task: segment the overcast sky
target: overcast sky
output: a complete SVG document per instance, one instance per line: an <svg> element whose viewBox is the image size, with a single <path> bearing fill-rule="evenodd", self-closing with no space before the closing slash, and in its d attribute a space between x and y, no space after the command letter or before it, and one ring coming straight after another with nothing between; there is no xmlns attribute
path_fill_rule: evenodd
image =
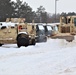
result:
<svg viewBox="0 0 76 75"><path fill-rule="evenodd" d="M22 0L25 1L27 3L28 3L29 6L32 7L32 8L35 12L40 5L41 5L45 8L47 12L51 13L55 13L55 0ZM72 12L76 12L76 7L75 9L76 5L76 0L58 0L57 3L57 13L67 12L65 13Z"/></svg>

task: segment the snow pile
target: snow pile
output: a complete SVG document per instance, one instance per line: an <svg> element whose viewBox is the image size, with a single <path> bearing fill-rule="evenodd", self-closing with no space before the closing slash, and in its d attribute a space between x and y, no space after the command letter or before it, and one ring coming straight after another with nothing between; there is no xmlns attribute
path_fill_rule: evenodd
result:
<svg viewBox="0 0 76 75"><path fill-rule="evenodd" d="M0 75L76 75L76 44L75 39L72 43L71 41L70 43L64 40L54 39L50 39L45 43L38 43L34 46L29 46L25 48L26 47L17 48L16 44L7 45L3 45L0 49Z"/></svg>

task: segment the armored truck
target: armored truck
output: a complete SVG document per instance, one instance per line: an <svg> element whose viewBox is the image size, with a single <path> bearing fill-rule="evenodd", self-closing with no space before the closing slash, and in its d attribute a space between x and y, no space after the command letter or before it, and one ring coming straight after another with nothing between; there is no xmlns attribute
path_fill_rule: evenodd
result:
<svg viewBox="0 0 76 75"><path fill-rule="evenodd" d="M74 39L74 35L76 35L76 16L60 16L60 22L59 26L58 30L59 28L59 33L56 35L52 37L55 38L65 39L70 42L72 42Z"/></svg>
<svg viewBox="0 0 76 75"><path fill-rule="evenodd" d="M76 16L61 16L60 19L59 32L64 33L76 34Z"/></svg>
<svg viewBox="0 0 76 75"><path fill-rule="evenodd" d="M4 23L0 23L0 46L2 46L4 44L17 44L18 47L31 45L35 45L36 44L35 40L36 36L36 26L34 24L22 23L24 22L19 23L7 22L2 22ZM8 18L7 21L9 20Z"/></svg>
<svg viewBox="0 0 76 75"><path fill-rule="evenodd" d="M16 43L16 40L15 40L17 36L17 26L16 27L14 23L11 23L11 25L9 25L10 23L6 23L6 22L1 23L1 25L0 25L0 46L2 46L3 44L12 44L13 43L13 44ZM12 26L11 26L12 25Z"/></svg>

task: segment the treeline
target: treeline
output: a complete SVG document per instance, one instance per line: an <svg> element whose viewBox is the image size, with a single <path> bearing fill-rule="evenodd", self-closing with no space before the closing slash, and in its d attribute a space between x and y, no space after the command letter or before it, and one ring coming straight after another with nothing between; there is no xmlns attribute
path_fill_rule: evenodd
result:
<svg viewBox="0 0 76 75"><path fill-rule="evenodd" d="M69 13L62 12L61 14L58 13L58 14L55 15L55 14L53 14L50 16L50 18L48 22L59 22L60 21L60 16L73 16L73 15L76 15L76 13L75 12L69 12ZM56 21L55 21L55 18L56 18ZM55 16L57 16L55 17Z"/></svg>
<svg viewBox="0 0 76 75"><path fill-rule="evenodd" d="M0 0L0 21L5 21L6 18L25 18L26 20L26 22L32 22L33 21L37 23L43 22L42 23L54 22L59 22L59 19L62 14L62 16L71 15L76 15L76 13L75 12L71 12L67 14L63 12L60 14L55 14L57 15L53 14L51 15L50 13L46 12L45 8L43 6L39 6L37 9L37 11L33 11L32 8L28 5L29 4L20 0L16 0L16 2L9 0ZM55 20L56 17L56 21Z"/></svg>

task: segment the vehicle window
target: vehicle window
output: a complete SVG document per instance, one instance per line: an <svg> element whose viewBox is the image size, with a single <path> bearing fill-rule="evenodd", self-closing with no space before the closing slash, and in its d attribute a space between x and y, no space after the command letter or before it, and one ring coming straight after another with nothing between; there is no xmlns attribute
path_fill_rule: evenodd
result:
<svg viewBox="0 0 76 75"><path fill-rule="evenodd" d="M76 18L74 18L74 23L76 27Z"/></svg>
<svg viewBox="0 0 76 75"><path fill-rule="evenodd" d="M58 31L57 25L56 27L55 25L55 30Z"/></svg>
<svg viewBox="0 0 76 75"><path fill-rule="evenodd" d="M69 17L68 22L69 24L71 20L71 19Z"/></svg>
<svg viewBox="0 0 76 75"><path fill-rule="evenodd" d="M34 29L34 26L32 26L32 29Z"/></svg>
<svg viewBox="0 0 76 75"><path fill-rule="evenodd" d="M67 18L65 16L62 20L62 22L67 24Z"/></svg>
<svg viewBox="0 0 76 75"><path fill-rule="evenodd" d="M44 27L41 25L39 25L39 30L44 30Z"/></svg>
<svg viewBox="0 0 76 75"><path fill-rule="evenodd" d="M51 26L47 26L48 31L49 30L52 30Z"/></svg>

